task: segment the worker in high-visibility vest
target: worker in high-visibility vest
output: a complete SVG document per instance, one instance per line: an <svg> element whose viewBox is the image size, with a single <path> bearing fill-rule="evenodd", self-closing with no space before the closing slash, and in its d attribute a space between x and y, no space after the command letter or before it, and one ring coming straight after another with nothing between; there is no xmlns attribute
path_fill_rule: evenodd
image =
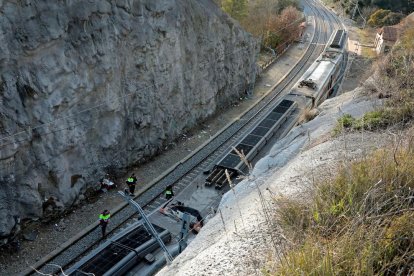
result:
<svg viewBox="0 0 414 276"><path fill-rule="evenodd" d="M165 196L168 201L170 199L174 196L173 189L172 185L168 185L165 190Z"/></svg>
<svg viewBox="0 0 414 276"><path fill-rule="evenodd" d="M101 228L102 232L102 236L103 238L106 234L106 228L109 222L111 216L109 211L108 210L104 210L99 216L99 221Z"/></svg>
<svg viewBox="0 0 414 276"><path fill-rule="evenodd" d="M134 172L126 181L127 186L128 184L130 194L131 196L134 195L135 188L137 181L137 177L136 179Z"/></svg>

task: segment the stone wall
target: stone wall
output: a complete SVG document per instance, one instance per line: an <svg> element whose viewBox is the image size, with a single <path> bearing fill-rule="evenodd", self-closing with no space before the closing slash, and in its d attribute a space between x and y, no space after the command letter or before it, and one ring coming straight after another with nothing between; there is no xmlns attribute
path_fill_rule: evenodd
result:
<svg viewBox="0 0 414 276"><path fill-rule="evenodd" d="M176 138L185 129L192 127L221 108L237 100L255 79L255 60L258 49L256 41L239 27L237 23L222 13L212 0L82 0L0 1L0 236L5 237L12 231L17 217L23 219L35 219L43 216L42 204L46 199L55 198L59 207L69 208L88 187L92 187L108 167L119 169L138 162L156 153L163 144Z"/></svg>

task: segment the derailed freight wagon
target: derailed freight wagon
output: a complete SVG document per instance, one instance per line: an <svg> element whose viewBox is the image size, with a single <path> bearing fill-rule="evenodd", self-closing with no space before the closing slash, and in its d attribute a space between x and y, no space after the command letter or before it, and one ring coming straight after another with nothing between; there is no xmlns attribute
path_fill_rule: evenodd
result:
<svg viewBox="0 0 414 276"><path fill-rule="evenodd" d="M227 153L216 163L206 179L205 186L214 186L217 190L229 183L227 178L231 179L239 175L248 173L248 165L259 152L276 132L289 118L289 126L294 126L305 111L318 106L327 98L335 94L339 86L344 73L347 58L346 51L347 33L343 30L337 30L330 38L323 52L293 87L288 94L284 96L278 104L260 120L256 126L238 142L229 149ZM246 158L241 158L240 153ZM233 149L237 149L238 153Z"/></svg>

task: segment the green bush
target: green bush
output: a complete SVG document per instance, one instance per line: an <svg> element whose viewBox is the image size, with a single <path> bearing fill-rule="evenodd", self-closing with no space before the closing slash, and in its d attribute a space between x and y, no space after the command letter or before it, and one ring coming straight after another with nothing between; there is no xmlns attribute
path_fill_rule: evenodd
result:
<svg viewBox="0 0 414 276"><path fill-rule="evenodd" d="M293 201L287 198L282 197L275 199L277 203L284 211L280 212L278 219L278 223L286 229L291 229L287 232L294 233L299 236L290 237L295 240L299 238L304 237L302 235L307 228L311 225L312 218L310 218L309 209L305 208L306 204L298 201ZM295 231L300 230L301 231Z"/></svg>
<svg viewBox="0 0 414 276"><path fill-rule="evenodd" d="M282 37L278 35L275 33L269 31L266 35L263 40L263 45L265 45L267 47L273 48L273 49L280 45L282 41Z"/></svg>
<svg viewBox="0 0 414 276"><path fill-rule="evenodd" d="M289 251L284 258L282 265L280 265L275 275L293 275L291 276L314 275L316 276L321 275L333 275L335 274L332 267L332 251L328 249L318 240L313 240L310 236L301 247L294 251Z"/></svg>
<svg viewBox="0 0 414 276"><path fill-rule="evenodd" d="M386 10L390 10L394 12L401 12L405 14L408 14L414 11L414 2L407 0L357 0L359 1L351 0L340 0L340 5L344 8L350 12L347 13L351 14L355 7L355 3L358 2L359 6L358 6L360 11L366 8L370 8L375 7ZM334 0L335 3L339 1Z"/></svg>
<svg viewBox="0 0 414 276"><path fill-rule="evenodd" d="M378 27L383 25L383 20L392 12L389 10L379 9L373 13L370 17L368 21L369 26Z"/></svg>
<svg viewBox="0 0 414 276"><path fill-rule="evenodd" d="M372 111L365 114L364 114L363 118L356 121L355 125L355 129L360 130L364 129L367 130L375 130L381 128L383 128L389 125L389 117L388 113L385 109L381 109L379 110Z"/></svg>
<svg viewBox="0 0 414 276"><path fill-rule="evenodd" d="M334 133L334 135L336 135L344 131L349 129L353 126L355 122L355 118L351 117L353 116L349 114L345 114L337 120L337 124L333 131Z"/></svg>
<svg viewBox="0 0 414 276"><path fill-rule="evenodd" d="M222 0L221 3L221 8L227 13L234 18L238 20L240 20L244 18L247 14L248 13L248 9L247 0Z"/></svg>
<svg viewBox="0 0 414 276"><path fill-rule="evenodd" d="M373 27L380 27L388 25L394 25L399 23L404 17L404 15L400 13L393 12L389 10L380 9L376 11L369 17L368 24Z"/></svg>
<svg viewBox="0 0 414 276"><path fill-rule="evenodd" d="M337 120L337 124L333 131L334 135L338 135L340 133L344 131L359 130L375 130L386 127L393 121L391 114L390 116L391 111L385 109L375 110L376 111L367 112L362 118L358 119L353 118L350 114L346 114ZM399 116L395 116L395 120L399 119Z"/></svg>
<svg viewBox="0 0 414 276"><path fill-rule="evenodd" d="M339 119L338 120L338 124L342 125L344 128L348 128L352 126L354 123L355 119L349 114L345 114L344 116Z"/></svg>

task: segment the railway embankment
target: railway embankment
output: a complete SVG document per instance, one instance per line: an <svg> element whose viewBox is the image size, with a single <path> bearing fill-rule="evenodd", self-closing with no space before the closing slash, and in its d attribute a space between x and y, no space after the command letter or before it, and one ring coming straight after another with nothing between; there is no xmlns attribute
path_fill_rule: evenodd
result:
<svg viewBox="0 0 414 276"><path fill-rule="evenodd" d="M413 185L412 142L414 131L412 124L414 87L411 76L414 70L413 63L412 24L402 32L400 41L390 54L377 63L375 73L363 86L326 101L318 109L320 114L312 120L296 127L285 137L276 143L267 155L256 164L250 175L224 196L216 216L211 219L192 243L170 266L163 269L158 275L193 275L196 271L198 275L234 275L279 274L286 275L309 274L394 274L401 273L407 276L414 271L412 255L414 249L413 222L414 210L413 199Z"/></svg>
<svg viewBox="0 0 414 276"><path fill-rule="evenodd" d="M285 137L275 144L267 156L261 159L255 166L249 177L245 179L223 197L217 215L209 221L198 236L180 256L168 267L161 271L158 275L193 275L194 271L199 271L199 275L211 273L213 275L253 275L266 267L267 262L277 255L272 255L272 249L281 250L283 235L279 228L271 221L274 215L273 198L282 196L291 197L307 197L316 177L333 170L344 157L353 158L363 153L364 149L360 145L361 140L355 137L341 136L332 139L331 133L336 124L336 120L346 113L357 117L374 108L377 101L362 95L362 91L359 89L326 101L319 107L320 113L314 120L296 127ZM366 135L365 145L366 149L375 147L371 137ZM380 144L386 139L374 139Z"/></svg>

